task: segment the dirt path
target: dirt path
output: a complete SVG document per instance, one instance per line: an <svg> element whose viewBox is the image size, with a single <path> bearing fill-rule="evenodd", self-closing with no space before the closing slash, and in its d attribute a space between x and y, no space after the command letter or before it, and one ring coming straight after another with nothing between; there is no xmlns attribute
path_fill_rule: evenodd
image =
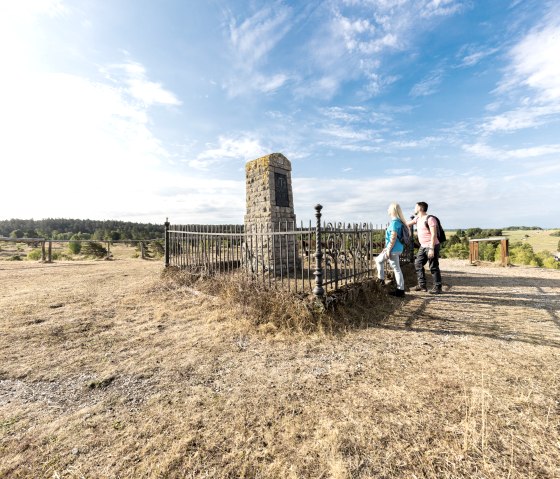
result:
<svg viewBox="0 0 560 479"><path fill-rule="evenodd" d="M444 273L444 294L440 296L431 296L421 293L414 293L410 295L413 299L407 302L398 315L403 319L405 327L418 331L429 331L441 334L465 334L471 336L530 344L550 346L556 348L560 348L560 271L536 268L516 267L503 268L492 266L470 266L465 261L453 260L443 260L442 265Z"/></svg>

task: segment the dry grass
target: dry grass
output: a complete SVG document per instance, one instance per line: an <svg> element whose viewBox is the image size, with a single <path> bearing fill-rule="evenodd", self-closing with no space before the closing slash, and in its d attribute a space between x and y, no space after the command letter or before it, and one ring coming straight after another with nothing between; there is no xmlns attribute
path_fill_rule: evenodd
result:
<svg viewBox="0 0 560 479"><path fill-rule="evenodd" d="M560 478L560 271L538 269L469 267L462 261L442 260L446 295L435 297L413 292L402 301L374 290L367 301L338 313L345 327L307 329L284 319L301 315L301 309L284 316L263 301L256 310L236 294L226 301L230 286L206 291L184 281L162 281L159 262L124 259L47 264L0 262L0 477L181 478Z"/></svg>

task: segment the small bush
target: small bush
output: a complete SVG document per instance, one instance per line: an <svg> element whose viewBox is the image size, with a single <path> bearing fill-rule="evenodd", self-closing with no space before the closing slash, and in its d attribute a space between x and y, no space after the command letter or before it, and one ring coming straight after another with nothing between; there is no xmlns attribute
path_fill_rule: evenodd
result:
<svg viewBox="0 0 560 479"><path fill-rule="evenodd" d="M162 240L155 240L157 241L152 241L149 246L151 251L153 252L154 257L159 258L163 257L165 250L164 245Z"/></svg>
<svg viewBox="0 0 560 479"><path fill-rule="evenodd" d="M27 259L30 260L40 260L42 257L42 250L40 249L32 249L27 255Z"/></svg>
<svg viewBox="0 0 560 479"><path fill-rule="evenodd" d="M551 256L546 258L543 261L543 267L551 269L560 269L560 262L555 259L555 258Z"/></svg>

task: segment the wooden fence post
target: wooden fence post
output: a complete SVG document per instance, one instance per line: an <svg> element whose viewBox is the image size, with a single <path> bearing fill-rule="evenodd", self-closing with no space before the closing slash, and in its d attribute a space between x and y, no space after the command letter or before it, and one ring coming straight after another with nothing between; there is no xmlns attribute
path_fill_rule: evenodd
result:
<svg viewBox="0 0 560 479"><path fill-rule="evenodd" d="M49 241L48 244L48 252L47 261L50 263L52 263L52 241Z"/></svg>
<svg viewBox="0 0 560 479"><path fill-rule="evenodd" d="M169 228L170 224L168 220L168 218L166 218L165 225L165 236L164 243L165 261L164 265L166 268L169 267L170 260L169 237Z"/></svg>
<svg viewBox="0 0 560 479"><path fill-rule="evenodd" d="M509 240L507 239L502 239L501 242L501 258L502 266L507 267L509 263Z"/></svg>
<svg viewBox="0 0 560 479"><path fill-rule="evenodd" d="M44 242L44 239L41 243L41 261L44 262L46 261L45 240Z"/></svg>

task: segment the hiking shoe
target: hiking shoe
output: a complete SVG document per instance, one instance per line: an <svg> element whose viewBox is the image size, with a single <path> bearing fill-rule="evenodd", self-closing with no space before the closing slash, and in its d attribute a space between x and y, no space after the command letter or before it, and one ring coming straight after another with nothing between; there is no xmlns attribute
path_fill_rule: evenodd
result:
<svg viewBox="0 0 560 479"><path fill-rule="evenodd" d="M405 295L405 291L400 289L396 289L396 290L389 292L389 295L397 297L404 297Z"/></svg>
<svg viewBox="0 0 560 479"><path fill-rule="evenodd" d="M418 285L411 289L414 291L420 291L427 292L427 290L426 286L425 286Z"/></svg>
<svg viewBox="0 0 560 479"><path fill-rule="evenodd" d="M435 286L428 292L431 294L442 294L442 290L441 286Z"/></svg>
<svg viewBox="0 0 560 479"><path fill-rule="evenodd" d="M385 280L383 279L377 278L375 281L375 283L379 285L383 285L385 284Z"/></svg>

